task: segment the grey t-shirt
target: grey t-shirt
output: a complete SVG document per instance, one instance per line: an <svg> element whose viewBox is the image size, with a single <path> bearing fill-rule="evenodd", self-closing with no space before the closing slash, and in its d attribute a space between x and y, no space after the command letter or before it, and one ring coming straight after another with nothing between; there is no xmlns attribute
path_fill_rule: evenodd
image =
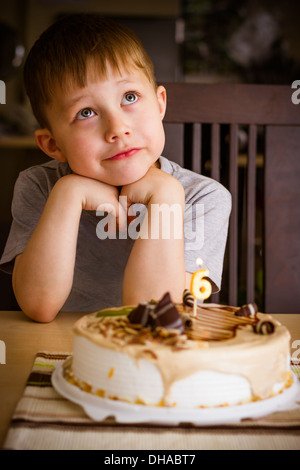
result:
<svg viewBox="0 0 300 470"><path fill-rule="evenodd" d="M108 236L104 240L102 228L105 215L101 217L96 212L82 211L79 227L76 258L72 290L61 311L69 311L88 312L110 306L122 305L122 280L127 261L134 242L132 232L116 238ZM204 262L203 266L209 270L214 292L220 288L229 217L231 208L231 197L229 192L218 182L185 169L161 156L160 158L161 169L177 178L184 188L186 201L185 206L184 232L185 242L185 268L187 272L193 272L198 269L196 260L199 256ZM49 195L57 180L71 171L68 165L54 160L42 165L31 167L20 173L15 186L12 207L13 219L8 239L0 263L2 271L12 273L15 257L23 251L40 217ZM135 212L139 219L146 210L145 206L135 205Z"/></svg>

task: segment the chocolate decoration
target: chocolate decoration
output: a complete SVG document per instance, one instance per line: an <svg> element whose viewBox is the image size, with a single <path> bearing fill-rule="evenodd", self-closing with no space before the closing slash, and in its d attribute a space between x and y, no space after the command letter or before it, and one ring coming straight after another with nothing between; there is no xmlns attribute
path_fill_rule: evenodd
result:
<svg viewBox="0 0 300 470"><path fill-rule="evenodd" d="M275 325L272 322L268 321L261 320L256 324L253 327L255 333L264 335L268 335L273 333L275 329Z"/></svg>
<svg viewBox="0 0 300 470"><path fill-rule="evenodd" d="M143 326L150 326L154 329L157 327L163 327L167 329L177 329L181 332L183 332L184 328L182 320L175 306L171 300L169 293L166 293L163 297L157 304L149 303L142 303L135 309L129 314L128 318L131 323L139 323Z"/></svg>
<svg viewBox="0 0 300 470"><path fill-rule="evenodd" d="M187 289L185 289L183 293L183 304L188 306L193 307L194 303L194 298L190 291Z"/></svg>
<svg viewBox="0 0 300 470"><path fill-rule="evenodd" d="M172 302L169 293L166 293L161 300L150 314L151 321L155 327L160 326L169 329L179 329L182 333L184 330L182 320L175 306Z"/></svg>
<svg viewBox="0 0 300 470"><path fill-rule="evenodd" d="M149 321L149 315L151 308L146 302L139 304L138 307L131 311L131 312L128 316L129 321L132 323L137 324L141 324L143 327L148 325Z"/></svg>
<svg viewBox="0 0 300 470"><path fill-rule="evenodd" d="M239 310L235 312L235 315L238 316L255 317L255 316L258 311L257 305L254 303L249 303L249 304L242 306Z"/></svg>

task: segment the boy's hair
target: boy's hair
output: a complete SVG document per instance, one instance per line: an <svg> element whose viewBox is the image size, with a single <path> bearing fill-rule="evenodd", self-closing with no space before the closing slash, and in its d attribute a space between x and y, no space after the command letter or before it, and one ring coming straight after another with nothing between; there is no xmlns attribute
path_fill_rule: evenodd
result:
<svg viewBox="0 0 300 470"><path fill-rule="evenodd" d="M45 108L54 98L55 87L59 85L63 90L72 84L83 88L86 84L86 74L87 62L91 59L95 65L97 71L101 77L106 77L108 62L114 70L120 72L120 67L126 67L133 65L143 70L152 85L156 88L153 63L144 49L140 41L132 31L126 27L97 15L91 14L79 15L75 14L60 19L48 28L35 43L28 55L24 68L24 82L26 91L31 103L33 112L41 127L49 127L46 115Z"/></svg>

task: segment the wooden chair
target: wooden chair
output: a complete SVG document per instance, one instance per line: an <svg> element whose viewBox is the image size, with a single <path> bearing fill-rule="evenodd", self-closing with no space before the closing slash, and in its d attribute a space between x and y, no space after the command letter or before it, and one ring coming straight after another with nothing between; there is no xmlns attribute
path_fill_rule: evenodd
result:
<svg viewBox="0 0 300 470"><path fill-rule="evenodd" d="M291 97L294 90L288 86L229 84L200 84L170 83L165 85L167 89L168 104L165 118L166 142L164 156L195 172L208 175L224 184L232 194L232 211L230 221L228 241L224 263L222 291L212 297L213 301L235 305L256 301L261 311L272 312L300 313L300 105L293 104Z"/></svg>

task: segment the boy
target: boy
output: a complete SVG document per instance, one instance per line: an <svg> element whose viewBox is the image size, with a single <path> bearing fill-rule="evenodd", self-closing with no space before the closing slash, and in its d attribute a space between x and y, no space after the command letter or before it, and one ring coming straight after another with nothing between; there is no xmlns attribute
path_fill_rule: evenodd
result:
<svg viewBox="0 0 300 470"><path fill-rule="evenodd" d="M159 300L167 290L175 302L180 302L184 288L189 286L191 273L196 269L195 260L200 255L210 272L212 283L218 287L220 283L230 208L230 196L222 186L211 180L184 170L160 156L164 146L163 118L166 110L166 89L156 85L152 63L136 37L125 28L94 15L73 15L57 22L41 35L29 54L24 69L25 86L35 115L41 127L35 134L37 145L54 161L23 171L16 184L12 208L13 224L1 262L5 269L13 270L13 286L17 301L24 313L34 320L44 322L52 321L59 311L89 311L120 304L133 304L154 298ZM204 207L204 241L187 249L188 230L184 224L184 208L198 204ZM163 204L177 208L175 223L168 236L164 238L158 218L154 217L152 209ZM127 215L138 214L142 232L135 237L123 237L128 222ZM115 233L107 218L109 232L105 232L99 221L99 214L112 213L116 221ZM153 225L157 235L152 235Z"/></svg>

